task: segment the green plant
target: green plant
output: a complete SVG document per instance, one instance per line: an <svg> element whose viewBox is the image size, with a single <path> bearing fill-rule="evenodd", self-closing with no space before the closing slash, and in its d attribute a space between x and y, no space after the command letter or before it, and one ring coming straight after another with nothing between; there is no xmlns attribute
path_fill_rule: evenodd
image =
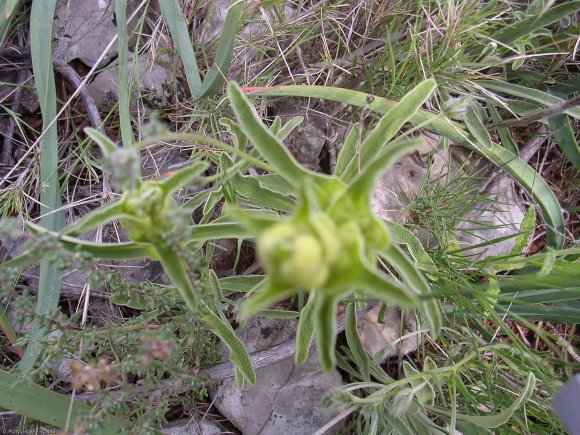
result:
<svg viewBox="0 0 580 435"><path fill-rule="evenodd" d="M238 237L258 236L258 250L270 278L263 289L242 306L241 315L247 316L299 291L312 291L312 296L301 317L297 353L297 363L305 361L316 327L322 366L328 370L334 366L335 320L337 302L353 291L367 291L385 302L417 305L420 301L435 336L440 328L439 311L429 292L427 281L402 252L391 244L388 228L369 209L369 196L377 177L396 157L417 147L421 142L402 138L391 141L396 132L434 91L434 81L426 81L409 94L381 120L361 145L361 158L357 159L353 134L340 159L343 170L341 176L326 176L307 171L296 163L274 133L265 128L237 85L229 84L229 95L240 124L238 129L232 124L228 124L238 135L238 146L247 137L255 145L255 152L248 155L239 147L232 147L215 140L195 135L163 134L135 144L133 148L119 148L103 134L93 129L86 129L87 134L99 145L107 163L123 193L119 200L93 211L55 234L33 224L27 224L33 232L50 238L65 249L85 252L100 258L126 258L144 256L158 260L190 310L229 347L239 387L244 380L254 383L256 379L248 353L221 312L221 290L214 285L217 297L213 301L202 296L193 285L184 252L185 247L197 241L234 235ZM252 163L276 172L276 184L291 192L297 202L282 207L297 210L293 217L274 218L265 213L230 206L230 214L243 225L225 221L196 225L187 231L171 211L171 194L194 182L220 181L220 193L226 196L228 183L243 180L239 172ZM141 181L137 149L162 138L166 140L185 139L214 144L243 158L235 164L222 153L222 172L204 180L201 176L208 165L200 161L158 180ZM116 219L121 221L131 242L123 244L92 244L72 237ZM390 260L408 286L404 287L388 279L376 266L376 253ZM23 255L3 264L3 269L22 268L43 254L37 249L32 249ZM285 129L279 123L272 128L282 137L298 124L292 121ZM260 155L270 164L260 163ZM262 207L259 199L253 206Z"/></svg>
<svg viewBox="0 0 580 435"><path fill-rule="evenodd" d="M305 361L316 329L321 366L328 371L335 365L335 328L337 304L343 298L355 290L368 292L387 303L414 304L420 294L424 297L423 307L434 336L438 334L440 326L438 307L429 297L429 286L409 260L395 248L390 247L391 242L388 229L370 210L370 195L379 175L391 165L397 157L419 147L422 141L401 139L390 143L395 134L429 97L435 88L435 81L427 80L403 98L400 103L384 116L361 144L357 155L355 135L350 135L338 158L340 175L326 176L308 171L298 165L275 135L264 127L239 88L234 83L229 86L230 98L242 130L283 180L292 187L298 201L294 216L282 219L259 217L234 208L233 212L256 237L258 253L270 277L266 288L245 303L241 310L242 316L250 315L300 291L311 290L311 297L301 316L297 341L296 361L299 365ZM410 290L393 283L376 270L376 255L379 251L389 259L396 258Z"/></svg>

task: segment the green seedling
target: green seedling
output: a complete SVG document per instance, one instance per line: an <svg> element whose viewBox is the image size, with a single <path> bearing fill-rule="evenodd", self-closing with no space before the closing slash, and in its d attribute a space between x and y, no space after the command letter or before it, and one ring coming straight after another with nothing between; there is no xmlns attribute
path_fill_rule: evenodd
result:
<svg viewBox="0 0 580 435"><path fill-rule="evenodd" d="M378 178L398 157L415 150L423 144L421 140L391 140L403 125L429 97L435 88L434 80L427 80L410 93L395 107L382 118L356 151L357 142L348 139L339 158L341 175L326 176L307 170L298 164L275 134L263 125L254 109L237 84L231 83L228 89L230 100L242 130L257 150L294 191L297 200L294 212L286 217L280 218L261 215L233 206L229 210L257 239L257 253L268 275L268 282L264 289L243 304L240 311L241 318L255 314L277 302L300 292L311 291L311 300L302 312L297 340L296 363L305 362L316 328L321 366L330 371L335 365L335 330L337 307L339 302L354 291L365 291L379 300L404 306L420 305L420 296L430 290L420 272L403 253L391 249L391 237L386 225L370 209L370 196ZM396 262L394 266L408 285L404 286L391 280L377 266L377 253L383 253ZM440 328L439 312L434 300L423 303L432 332L437 335Z"/></svg>

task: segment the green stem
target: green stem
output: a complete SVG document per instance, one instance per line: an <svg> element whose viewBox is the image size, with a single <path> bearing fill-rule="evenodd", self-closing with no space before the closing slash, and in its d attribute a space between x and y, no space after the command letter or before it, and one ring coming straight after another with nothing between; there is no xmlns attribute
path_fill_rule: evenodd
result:
<svg viewBox="0 0 580 435"><path fill-rule="evenodd" d="M176 287L189 309L194 312L197 312L197 303L195 295L195 291L186 269L183 261L175 249L158 243L153 245L152 248L157 255L166 273L171 281Z"/></svg>

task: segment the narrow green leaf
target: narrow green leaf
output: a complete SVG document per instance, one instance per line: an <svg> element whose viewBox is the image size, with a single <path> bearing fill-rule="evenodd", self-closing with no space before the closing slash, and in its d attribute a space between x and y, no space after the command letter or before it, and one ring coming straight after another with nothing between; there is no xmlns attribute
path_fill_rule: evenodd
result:
<svg viewBox="0 0 580 435"><path fill-rule="evenodd" d="M510 407L494 415L476 416L461 414L456 414L457 420L469 422L483 428L488 429L496 428L508 422L516 410L530 398L533 393L536 382L536 378L532 372L530 372L527 379L524 389L517 397ZM436 414L451 417L451 413L448 411L433 407L428 407L428 409Z"/></svg>
<svg viewBox="0 0 580 435"><path fill-rule="evenodd" d="M365 166L375 156L383 151L383 147L390 141L431 96L436 88L436 82L432 79L423 81L408 93L390 110L385 114L367 137L362 143L360 148L361 156L360 155L361 166ZM356 171L356 163L353 159L350 163L345 175L348 180Z"/></svg>
<svg viewBox="0 0 580 435"><path fill-rule="evenodd" d="M222 117L218 121L221 125L225 127L228 132L232 137L232 139L237 149L241 150L245 150L247 142L247 137L238 124L232 120L228 118Z"/></svg>
<svg viewBox="0 0 580 435"><path fill-rule="evenodd" d="M274 135L278 136L278 134L281 128L282 124L282 120L280 116L276 116L269 129Z"/></svg>
<svg viewBox="0 0 580 435"><path fill-rule="evenodd" d="M235 276L223 278L220 279L220 285L223 291L228 292L247 292L252 290L258 287L263 284L267 277L263 275L241 275L239 276Z"/></svg>
<svg viewBox="0 0 580 435"><path fill-rule="evenodd" d="M240 309L240 317L243 319L270 307L274 304L283 300L291 296L296 293L296 290L292 288L283 288L270 281L266 288L259 290L256 295L252 295L248 300L244 302Z"/></svg>
<svg viewBox="0 0 580 435"><path fill-rule="evenodd" d="M364 381L370 381L370 367L371 359L365 349L360 338L357 326L356 304L352 302L347 305L345 333L346 339L357 367L359 369Z"/></svg>
<svg viewBox="0 0 580 435"><path fill-rule="evenodd" d="M531 321L567 323L576 324L580 315L580 308L564 306L544 305L523 306L503 305L498 304L494 308L500 316L505 315L507 319L512 320L526 319Z"/></svg>
<svg viewBox="0 0 580 435"><path fill-rule="evenodd" d="M493 146L491 137L473 106L472 106L467 109L467 112L465 118L465 122L468 129L472 136L482 145L489 149Z"/></svg>
<svg viewBox="0 0 580 435"><path fill-rule="evenodd" d="M42 114L44 135L41 141L40 166L40 211L42 215L40 222L41 226L51 231L59 231L64 225L64 215L62 211L58 211L61 205L61 198L58 168L58 146L57 123L53 122L57 116L57 103L54 72L52 62L52 18L55 12L56 0L47 0L43 2L34 2L31 7L30 24L30 39L33 71ZM37 304L35 312L38 317L46 317L52 314L57 310L60 296L61 274L57 266L46 257L41 259ZM46 331L36 323L32 335L33 339L27 347L25 353L18 366L19 370L26 372L32 370L42 349L41 339L45 338Z"/></svg>
<svg viewBox="0 0 580 435"><path fill-rule="evenodd" d="M267 309L261 310L258 314L259 316L278 319L291 319L300 317L300 312L296 311L281 310L273 309Z"/></svg>
<svg viewBox="0 0 580 435"><path fill-rule="evenodd" d="M186 186L191 183L203 173L207 169L208 165L206 162L196 162L175 172L164 179L157 181L166 193L172 193Z"/></svg>
<svg viewBox="0 0 580 435"><path fill-rule="evenodd" d="M254 385L256 381L256 376L247 351L244 345L235 334L230 324L219 317L207 306L203 300L198 301L191 281L185 268L183 261L173 248L162 245L154 245L153 247L167 275L175 286L191 311L197 314L199 306L203 314L204 320L212 331L226 344L230 351L230 360L243 376L247 380Z"/></svg>
<svg viewBox="0 0 580 435"><path fill-rule="evenodd" d="M304 118L300 116L296 116L291 119L288 123L281 127L280 131L276 134L278 138L282 141L289 136L289 134L303 122Z"/></svg>
<svg viewBox="0 0 580 435"><path fill-rule="evenodd" d="M385 302L390 304L395 303L402 306L411 306L416 305L417 301L412 292L398 285L393 282L380 272L371 270L369 266L365 265L366 266L356 271L354 278L358 283L358 287L370 292L376 297Z"/></svg>
<svg viewBox="0 0 580 435"><path fill-rule="evenodd" d="M287 181L281 176L277 174L266 174L264 175L260 175L256 177L258 179L260 186L273 192L286 196L293 196L297 198L299 191L295 188Z"/></svg>
<svg viewBox="0 0 580 435"><path fill-rule="evenodd" d="M392 166L397 159L404 155L416 150L421 147L424 143L423 139L415 139L413 140L405 140L390 146L375 158L369 161L361 170L361 171L352 181L345 192L345 195L349 195L353 198L357 198L361 201L368 202L369 197L375 187L378 177Z"/></svg>
<svg viewBox="0 0 580 435"><path fill-rule="evenodd" d="M571 126L570 120L568 116L564 114L549 118L548 123L555 140L559 147L576 169L580 170L580 148L576 140L574 132Z"/></svg>
<svg viewBox="0 0 580 435"><path fill-rule="evenodd" d="M255 110L236 83L231 82L228 87L228 92L230 101L242 128L253 144L258 150L275 169L281 175L290 183L298 188L300 181L308 178L319 177L319 175L305 169L298 163L276 136L266 129Z"/></svg>
<svg viewBox="0 0 580 435"><path fill-rule="evenodd" d="M256 384L256 374L246 347L237 336L229 323L223 320L212 311L204 304L202 305L204 316L204 320L208 325L212 332L216 334L224 343L229 348L229 358L236 369L249 383Z"/></svg>
<svg viewBox="0 0 580 435"><path fill-rule="evenodd" d="M117 148L116 144L109 139L105 134L93 128L85 128L85 133L100 147L102 152L104 156L108 158L115 152Z"/></svg>
<svg viewBox="0 0 580 435"><path fill-rule="evenodd" d="M91 230L117 219L124 218L129 218L130 216L125 213L125 204L121 201L118 201L102 206L96 209L62 230L60 234L74 236Z"/></svg>
<svg viewBox="0 0 580 435"><path fill-rule="evenodd" d="M74 429L76 423L80 423L92 415L92 408L77 401L73 401L69 396L62 395L37 385L4 370L0 369L0 408L6 409L27 417L64 430L70 415L70 423L68 427L69 431ZM99 419L101 433L113 434L120 433L129 429L129 424L114 416L102 413Z"/></svg>
<svg viewBox="0 0 580 435"><path fill-rule="evenodd" d="M0 305L0 329L8 339L10 343L15 343L18 338L17 334L12 325L6 314L8 310L4 306Z"/></svg>
<svg viewBox="0 0 580 435"><path fill-rule="evenodd" d="M11 23L16 10L20 3L20 0L4 0L0 5L0 47L3 47L10 28Z"/></svg>
<svg viewBox="0 0 580 435"><path fill-rule="evenodd" d="M219 223L214 223L195 225L191 227L193 234L188 240L184 241L184 244L195 242L204 242L210 240L230 238L252 238L252 236L240 223L224 222L217 222Z"/></svg>
<svg viewBox="0 0 580 435"><path fill-rule="evenodd" d="M115 13L117 26L118 40L118 68L119 72L118 87L119 115L123 146L130 147L133 145L134 139L129 108L129 103L131 92L131 83L129 82L128 53L128 41L126 11L127 5L127 0L115 0Z"/></svg>
<svg viewBox="0 0 580 435"><path fill-rule="evenodd" d="M415 395L419 403L428 405L433 406L435 398L435 394L434 390L427 377L421 377L419 378L414 378L409 381L411 385L415 390ZM419 374L419 373L408 361L403 361L403 369L406 377L408 377Z"/></svg>
<svg viewBox="0 0 580 435"><path fill-rule="evenodd" d="M334 174L345 181L347 181L343 175L346 170L349 163L355 159L357 152L357 147L359 139L360 127L360 123L356 123L352 128L347 136L339 153L335 169Z"/></svg>
<svg viewBox="0 0 580 435"><path fill-rule="evenodd" d="M178 253L174 248L159 244L152 246L165 272L178 291L180 295L188 307L192 312L196 313L198 308L198 302L193 285L183 262Z"/></svg>
<svg viewBox="0 0 580 435"><path fill-rule="evenodd" d="M245 6L245 2L241 0L234 0L230 6L222 29L218 47L214 61L214 63L205 77L201 91L200 98L213 96L219 91L227 76L230 67L233 51L233 47L243 10Z"/></svg>
<svg viewBox="0 0 580 435"><path fill-rule="evenodd" d="M432 259L426 251L417 237L409 230L396 222L385 220L383 222L387 227L393 241L398 244L404 244L414 260L416 266L423 271L427 273L435 274L439 271Z"/></svg>
<svg viewBox="0 0 580 435"><path fill-rule="evenodd" d="M567 1L559 5L553 7L536 15L530 16L507 27L503 27L490 37L504 44L510 44L525 36L532 34L536 30L541 29L574 13L580 9L580 1L574 0L572 1Z"/></svg>
<svg viewBox="0 0 580 435"><path fill-rule="evenodd" d="M218 303L223 299L223 295L219 280L214 270L210 268L209 273L209 278L210 286L214 295L214 300Z"/></svg>
<svg viewBox="0 0 580 435"><path fill-rule="evenodd" d="M328 372L332 370L336 364L335 348L336 342L336 317L337 303L334 296L329 294L323 294L321 297L318 319L316 323L317 333L317 346L321 367L323 371Z"/></svg>
<svg viewBox="0 0 580 435"><path fill-rule="evenodd" d="M165 0L159 2L159 7L172 38L176 50L183 64L186 77L191 95L196 99L200 97L202 93L202 83L199 72L198 67L189 33L188 26L182 11L178 0Z"/></svg>
<svg viewBox="0 0 580 435"><path fill-rule="evenodd" d="M423 296L429 296L431 293L431 289L428 283L419 270L415 268L411 262L397 245L391 244L386 251L380 254L386 259L388 263L394 267L408 285L419 294ZM435 339L439 335L442 325L440 310L434 298L423 300L421 304L425 315L427 319L431 333Z"/></svg>
<svg viewBox="0 0 580 435"><path fill-rule="evenodd" d="M501 140L503 147L507 149L516 155L520 154L519 153L519 149L508 128L498 128L497 132ZM494 123L498 123L502 121L498 111L492 104L488 104L487 107L491 115L491 117Z"/></svg>
<svg viewBox="0 0 580 435"><path fill-rule="evenodd" d="M532 168L508 150L494 143L490 149L477 145L472 136L460 125L445 118L420 109L409 121L416 125L425 124L426 128L457 143L477 152L509 173L534 199L542 210L544 219L547 224L548 241L551 246L557 249L563 247L565 226L560 204L545 180ZM337 88L321 86L278 86L264 88L257 90L260 95L279 96L291 96L319 98L367 108L382 113L387 113L396 103L386 99L361 92ZM491 86L501 86L500 82L485 81L486 85L491 82ZM524 97L528 95L528 88L524 88ZM545 93L541 92L544 99L548 98ZM367 102L372 98L372 104ZM580 119L580 110L577 115ZM558 103L553 101L549 104Z"/></svg>
<svg viewBox="0 0 580 435"><path fill-rule="evenodd" d="M523 219L519 229L519 234L517 235L514 247L511 252L511 254L516 255L522 254L523 250L527 247L529 238L533 233L536 223L536 213L534 205L530 205Z"/></svg>
<svg viewBox="0 0 580 435"><path fill-rule="evenodd" d="M282 194L270 189L263 187L262 182L268 184L268 179L273 186L280 185L282 187L289 184L285 179L277 174L269 174L270 179L253 176L243 176L238 173L232 177L229 182L236 193L244 197L254 206L258 206L285 211L292 211L295 207L295 202L286 194ZM223 153L220 156L220 163L222 170L226 171L233 170L234 163L227 154Z"/></svg>
<svg viewBox="0 0 580 435"><path fill-rule="evenodd" d="M499 92L533 101L541 104L545 106L550 106L564 103L564 100L547 92L515 84L502 81L481 80L476 83L486 88ZM575 107L566 111L567 114L577 119L580 119L580 108Z"/></svg>
<svg viewBox="0 0 580 435"><path fill-rule="evenodd" d="M318 309L322 296L319 291L311 291L308 302L301 311L299 321L296 338L296 343L295 364L298 366L304 364L308 356L314 335L317 319Z"/></svg>

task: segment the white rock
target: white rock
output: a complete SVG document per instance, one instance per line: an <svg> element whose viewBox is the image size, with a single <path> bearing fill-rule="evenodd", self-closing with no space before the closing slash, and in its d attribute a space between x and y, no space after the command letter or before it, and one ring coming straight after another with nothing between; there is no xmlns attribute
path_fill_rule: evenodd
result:
<svg viewBox="0 0 580 435"><path fill-rule="evenodd" d="M60 2L57 7L55 23L56 39L54 46L54 57L69 62L77 58L86 65L90 67L94 66L103 67L114 57L118 54L118 44L114 42L109 50L105 52L107 46L117 34L117 27L114 21L114 1L74 0ZM134 10L136 2L132 0L128 0L127 17ZM103 52L105 53L101 60Z"/></svg>
<svg viewBox="0 0 580 435"><path fill-rule="evenodd" d="M497 168L489 164L487 172L481 172L482 181L475 179L472 194L486 194L486 201L471 205L471 210L466 210L462 220L454 230L454 235L461 248L465 249L461 254L474 259L479 259L493 255L505 255L510 253L515 243L515 237L500 241L488 246L470 249L469 247L506 236L516 234L526 212L519 199L513 182L509 177L505 177ZM371 198L371 204L374 212L381 217L404 224L408 222L413 209L409 206L420 193L422 184L426 177L430 177L431 183L443 184L454 176L467 175L461 167L467 157L464 150L459 150L455 157L443 149L437 149L437 137L425 136L426 145L417 152L400 158L381 178L379 183ZM465 168L473 171L482 164L477 157L471 157ZM432 241L426 232L416 233L424 245L429 245ZM427 155L435 150L430 168L427 162ZM456 174L445 177L450 168ZM497 183L488 183L495 178L499 179Z"/></svg>
<svg viewBox="0 0 580 435"><path fill-rule="evenodd" d="M244 434L271 434L300 435L313 433L336 415L337 410L323 407L323 400L329 391L342 385L342 378L336 370L330 373L323 373L319 367L317 352L311 351L305 364L295 368L293 355L279 362L257 370L257 384L247 386L241 391L237 389L233 379L219 383L210 391L210 395L219 411ZM263 318L253 318L242 331L237 332L251 353L274 346L290 339L295 335L296 321L292 321Z"/></svg>
<svg viewBox="0 0 580 435"><path fill-rule="evenodd" d="M378 323L378 316L381 306L379 305L359 318L358 325L359 334L363 345L369 354L373 357L379 355L384 359L395 356L401 356L416 350L421 340L421 335L417 332L417 321L412 312L407 311L401 316L401 312L396 306L386 310L382 319L383 323ZM404 335L410 336L401 340ZM403 316L403 324L400 323Z"/></svg>

